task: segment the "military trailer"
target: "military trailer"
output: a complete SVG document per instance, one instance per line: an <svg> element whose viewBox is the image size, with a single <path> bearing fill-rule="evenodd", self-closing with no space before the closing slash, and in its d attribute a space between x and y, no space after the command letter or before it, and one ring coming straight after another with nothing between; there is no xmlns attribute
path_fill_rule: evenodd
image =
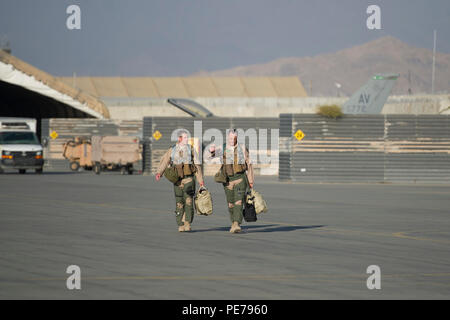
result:
<svg viewBox="0 0 450 320"><path fill-rule="evenodd" d="M92 136L91 140L92 148L92 153L91 157L93 166L93 170L96 174L100 174L104 170L120 170L121 174L133 174L133 164L137 163L142 157L141 146L138 137L116 136Z"/></svg>
<svg viewBox="0 0 450 320"><path fill-rule="evenodd" d="M63 148L63 157L69 160L69 166L72 171L78 171L79 168L82 167L87 170L92 170L93 163L91 159L92 147L91 142L89 138L81 137L77 137L64 143Z"/></svg>

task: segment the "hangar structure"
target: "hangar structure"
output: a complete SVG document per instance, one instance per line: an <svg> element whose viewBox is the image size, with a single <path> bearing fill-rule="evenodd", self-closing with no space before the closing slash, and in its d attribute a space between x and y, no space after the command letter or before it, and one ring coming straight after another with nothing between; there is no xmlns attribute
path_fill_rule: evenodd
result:
<svg viewBox="0 0 450 320"><path fill-rule="evenodd" d="M267 116L277 116L281 110L280 106L290 106L295 108L300 101L307 97L307 93L298 77L224 77L191 76L187 77L59 77L58 79L73 87L78 88L102 100L108 108L112 119L119 119L136 120L148 116L183 116L188 117L201 114L222 117L231 115L245 117L259 116L263 113ZM172 101L183 101L182 106ZM293 110L283 110L288 112Z"/></svg>
<svg viewBox="0 0 450 320"><path fill-rule="evenodd" d="M26 117L39 119L48 118L93 118L102 119L109 118L109 111L102 101L88 93L67 84L45 72L36 68L14 56L0 49L0 116L13 117Z"/></svg>
<svg viewBox="0 0 450 320"><path fill-rule="evenodd" d="M275 104L277 99L289 101L293 98L305 98L307 94L299 78L295 77L137 77L63 77L53 76L0 49L0 117L27 117L39 120L49 118L78 118L115 119L141 118L145 116L176 116L185 113L169 104L169 99L188 99L201 104L206 103L206 107L215 107L219 117L224 109L229 109L230 105L222 106L224 102L240 108L242 104L256 105L265 99Z"/></svg>
<svg viewBox="0 0 450 320"><path fill-rule="evenodd" d="M58 79L69 85L80 89L93 95L104 99L125 98L191 98L225 98L230 97L239 98L270 97L277 98L300 97L306 97L307 93L298 77L207 77L200 76L198 77L59 77Z"/></svg>

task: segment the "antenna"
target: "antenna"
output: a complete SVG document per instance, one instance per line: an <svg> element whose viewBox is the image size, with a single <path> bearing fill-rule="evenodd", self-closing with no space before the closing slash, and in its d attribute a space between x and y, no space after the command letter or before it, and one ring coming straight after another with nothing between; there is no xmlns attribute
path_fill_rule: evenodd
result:
<svg viewBox="0 0 450 320"><path fill-rule="evenodd" d="M340 89L342 86L340 83L336 82L335 81L335 85L337 89L337 97L340 97Z"/></svg>
<svg viewBox="0 0 450 320"><path fill-rule="evenodd" d="M434 30L434 39L433 52L433 56L432 73L432 86L431 90L432 94L434 94L435 86L435 64L436 46L437 36L437 32L438 31Z"/></svg>
<svg viewBox="0 0 450 320"><path fill-rule="evenodd" d="M411 72L409 68L408 71L408 94L410 95L412 94L411 83Z"/></svg>
<svg viewBox="0 0 450 320"><path fill-rule="evenodd" d="M9 41L6 35L2 35L0 38L0 50L2 50L8 53L9 54L11 54L11 50Z"/></svg>

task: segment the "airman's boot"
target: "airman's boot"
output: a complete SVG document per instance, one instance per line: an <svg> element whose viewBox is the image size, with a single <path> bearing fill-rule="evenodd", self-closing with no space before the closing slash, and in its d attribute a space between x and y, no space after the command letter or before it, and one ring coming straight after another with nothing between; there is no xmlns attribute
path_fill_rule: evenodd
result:
<svg viewBox="0 0 450 320"><path fill-rule="evenodd" d="M178 229L179 232L184 232L185 230L185 226L179 226Z"/></svg>
<svg viewBox="0 0 450 320"><path fill-rule="evenodd" d="M238 222L236 220L235 225L235 229L234 233L238 233L241 232L241 228Z"/></svg>
<svg viewBox="0 0 450 320"><path fill-rule="evenodd" d="M241 229L237 221L234 221L232 224L230 231L230 233L237 233L241 231Z"/></svg>
<svg viewBox="0 0 450 320"><path fill-rule="evenodd" d="M188 231L187 232L191 231L191 226L189 222L187 221L185 221L184 224L184 231Z"/></svg>

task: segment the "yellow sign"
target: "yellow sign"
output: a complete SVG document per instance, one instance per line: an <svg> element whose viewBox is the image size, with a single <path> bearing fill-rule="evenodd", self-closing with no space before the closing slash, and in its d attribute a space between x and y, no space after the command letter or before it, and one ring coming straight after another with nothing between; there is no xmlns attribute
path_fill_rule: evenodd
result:
<svg viewBox="0 0 450 320"><path fill-rule="evenodd" d="M189 138L188 142L194 149L197 153L198 154L200 154L200 150L199 139L197 138Z"/></svg>
<svg viewBox="0 0 450 320"><path fill-rule="evenodd" d="M158 130L153 133L153 138L154 136L155 140L159 140L162 136L162 135Z"/></svg>
<svg viewBox="0 0 450 320"><path fill-rule="evenodd" d="M305 137L305 134L300 130L298 130L294 135L297 140L300 141Z"/></svg>
<svg viewBox="0 0 450 320"><path fill-rule="evenodd" d="M56 139L58 136L57 132L55 131L53 131L50 135L50 136L52 139Z"/></svg>

